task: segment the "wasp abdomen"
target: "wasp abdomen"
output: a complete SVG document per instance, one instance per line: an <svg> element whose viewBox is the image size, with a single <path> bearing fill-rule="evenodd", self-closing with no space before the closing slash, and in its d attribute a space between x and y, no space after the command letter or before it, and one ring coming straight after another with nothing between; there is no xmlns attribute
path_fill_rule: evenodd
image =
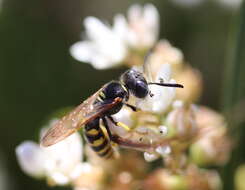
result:
<svg viewBox="0 0 245 190"><path fill-rule="evenodd" d="M85 131L84 133L88 142L91 147L100 157L107 158L111 158L113 155L113 150L109 141L106 137L104 133L100 127L99 119L94 119L96 120L91 121L85 125Z"/></svg>

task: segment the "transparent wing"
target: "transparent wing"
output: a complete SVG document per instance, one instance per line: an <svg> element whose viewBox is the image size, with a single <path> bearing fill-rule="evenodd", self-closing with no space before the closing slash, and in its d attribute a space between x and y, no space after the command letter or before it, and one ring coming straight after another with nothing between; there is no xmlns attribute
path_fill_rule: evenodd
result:
<svg viewBox="0 0 245 190"><path fill-rule="evenodd" d="M153 78L150 66L150 57L154 49L155 48L153 48L149 50L144 59L143 68L143 72L148 82L153 82Z"/></svg>
<svg viewBox="0 0 245 190"><path fill-rule="evenodd" d="M100 116L105 112L112 108L120 102L123 100L121 98L117 98L113 100L107 102L95 104L94 103L99 93L102 89L101 87L101 89L81 104L68 114L66 115L54 124L45 134L42 138L41 141L41 145L44 146L49 146L55 144L60 141L64 139L75 132L87 123L95 118Z"/></svg>

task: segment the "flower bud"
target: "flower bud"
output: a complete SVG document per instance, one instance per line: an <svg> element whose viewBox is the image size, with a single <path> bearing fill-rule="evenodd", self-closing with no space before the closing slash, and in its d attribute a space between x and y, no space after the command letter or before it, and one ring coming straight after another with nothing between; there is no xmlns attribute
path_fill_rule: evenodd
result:
<svg viewBox="0 0 245 190"><path fill-rule="evenodd" d="M186 173L185 173L188 183L189 190L211 190L221 190L222 188L222 182L219 175L218 174L215 170L210 170L200 169L193 165L191 165L186 169Z"/></svg>
<svg viewBox="0 0 245 190"><path fill-rule="evenodd" d="M184 66L186 67L182 67L175 72L174 73L174 77L177 82L181 83L184 87L183 89L176 89L176 99L182 100L185 102L195 102L200 98L202 91L203 82L202 81L202 77L199 71L189 66Z"/></svg>
<svg viewBox="0 0 245 190"><path fill-rule="evenodd" d="M151 65L151 70L154 78L159 69L161 68L162 64L170 64L173 68L174 73L175 73L175 69L180 67L183 62L183 53L178 49L174 47L166 40L161 40L156 46L149 59L149 61Z"/></svg>
<svg viewBox="0 0 245 190"><path fill-rule="evenodd" d="M177 137L190 140L195 136L197 132L197 128L194 116L194 106L190 106L184 107L186 106L179 104L181 105L176 106L167 116L166 121L166 123L165 123L168 128L168 132L167 136L170 137Z"/></svg>
<svg viewBox="0 0 245 190"><path fill-rule="evenodd" d="M150 176L144 181L143 188L145 190L151 189L162 190L188 190L188 186L187 181L184 175L173 174L167 170L165 169L160 169L150 174Z"/></svg>
<svg viewBox="0 0 245 190"><path fill-rule="evenodd" d="M225 124L225 120L223 116L219 113L207 107L203 106L198 106L198 108L195 113L196 121L199 128L203 128L213 126L224 126Z"/></svg>
<svg viewBox="0 0 245 190"><path fill-rule="evenodd" d="M227 135L226 125L222 116L216 112L208 108L200 106L197 110L195 114L198 128L198 136L196 142L191 145L190 150L190 156L193 162L200 166L221 165L225 164L229 158L230 154L231 146L231 142Z"/></svg>
<svg viewBox="0 0 245 190"><path fill-rule="evenodd" d="M94 166L88 163L84 163L80 164L79 172L80 176L74 179L73 184L75 187L75 189L91 189L95 190L100 189L105 174L103 169L99 166Z"/></svg>
<svg viewBox="0 0 245 190"><path fill-rule="evenodd" d="M190 150L190 155L193 161L197 164L201 166L218 165L223 165L228 161L230 153L231 144L229 140L225 135L225 129L221 127L218 129L214 129L216 128L210 129L214 131L210 132L206 132L211 134L203 135L201 138L191 145Z"/></svg>
<svg viewBox="0 0 245 190"><path fill-rule="evenodd" d="M144 182L143 185L143 189L146 190L150 189L165 190L216 190L220 190L222 187L222 183L218 173L212 170L208 170L200 169L192 165L190 165L184 170L180 173L173 173L166 169L159 169L151 174L150 175Z"/></svg>

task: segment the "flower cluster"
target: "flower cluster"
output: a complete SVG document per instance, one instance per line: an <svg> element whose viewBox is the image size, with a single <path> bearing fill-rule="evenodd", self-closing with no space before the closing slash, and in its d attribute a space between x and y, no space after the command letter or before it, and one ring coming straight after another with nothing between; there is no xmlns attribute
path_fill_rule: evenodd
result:
<svg viewBox="0 0 245 190"><path fill-rule="evenodd" d="M63 141L52 146L47 148L42 148L37 143L30 141L25 141L19 145L16 149L17 158L21 164L21 166L26 172L28 174L34 177L41 178L47 176L50 184L58 184L62 185L66 184L75 176L77 171L80 166L81 161L83 156L82 153L83 148L81 138L79 134L75 133ZM49 125L56 121L52 120ZM45 127L41 132L45 131Z"/></svg>
<svg viewBox="0 0 245 190"><path fill-rule="evenodd" d="M204 169L206 167L224 165L229 158L231 147L231 142L227 134L226 121L222 115L204 106L195 104L202 93L202 78L200 72L185 63L183 53L165 39L158 41L159 15L156 8L151 3L144 6L136 5L131 6L127 14L127 18L120 14L115 17L113 26L108 26L95 17L89 17L85 19L86 39L76 43L71 47L70 52L77 60L89 63L97 69L106 69L123 64L143 72L142 67L146 53L152 49L145 66L149 67L148 74L142 72L151 82L180 83L184 85L184 89L162 87L155 85L149 85L150 92L144 100L130 96L129 103L139 108L136 112L124 106L117 114L113 115L114 119L128 125L128 128L118 127L108 120L111 133L118 138L113 139L113 149L124 148L116 160L105 160L98 157L88 145L83 145L80 135L76 133L62 141L48 148L44 148L31 141L27 141L19 145L16 149L17 157L21 167L30 176L46 178L50 185L62 185L69 184L76 190L92 190L108 189L115 190L140 189L173 190L178 189L189 190L218 190L223 186L218 173L214 170ZM150 162L159 159L164 163L155 169Z"/></svg>
<svg viewBox="0 0 245 190"><path fill-rule="evenodd" d="M84 178L83 187L86 187L90 189L95 189L96 184L93 184L93 180L101 178L102 174L101 170L97 167L93 167L89 162L83 162L83 142L81 137L79 133L75 133L60 142L54 145L46 148L40 147L40 145L32 141L25 141L16 147L16 152L17 158L23 171L27 174L33 177L38 178L46 178L48 184L52 186L53 185L63 185L72 184L75 186L79 183L81 183L80 178ZM57 119L51 120L49 124L42 129L40 137L42 136L45 130L51 126Z"/></svg>
<svg viewBox="0 0 245 190"><path fill-rule="evenodd" d="M75 43L70 49L71 55L76 59L83 62L87 62L97 69L105 69L117 66L126 62L130 55L131 51L142 53L150 47L152 47L156 41L158 37L159 19L159 15L155 7L150 4L148 4L143 7L139 5L134 5L129 8L127 18L127 20L123 15L119 14L115 16L113 26L109 26L102 22L98 19L94 17L88 17L84 20L84 24L86 31L86 40Z"/></svg>

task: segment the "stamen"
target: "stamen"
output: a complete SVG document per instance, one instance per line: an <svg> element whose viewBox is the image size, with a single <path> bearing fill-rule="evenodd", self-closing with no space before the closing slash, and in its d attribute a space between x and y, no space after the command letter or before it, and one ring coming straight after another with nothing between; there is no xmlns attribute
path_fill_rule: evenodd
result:
<svg viewBox="0 0 245 190"><path fill-rule="evenodd" d="M155 95L150 91L149 93L150 97L153 97Z"/></svg>
<svg viewBox="0 0 245 190"><path fill-rule="evenodd" d="M160 126L159 127L159 132L164 136L166 136L168 131L167 127L162 125Z"/></svg>
<svg viewBox="0 0 245 190"><path fill-rule="evenodd" d="M144 152L144 157L146 161L150 162L155 160L159 158L160 157L156 154L152 154L147 152Z"/></svg>
<svg viewBox="0 0 245 190"><path fill-rule="evenodd" d="M171 149L170 146L159 146L156 148L156 152L163 156L163 157L166 156L171 153Z"/></svg>
<svg viewBox="0 0 245 190"><path fill-rule="evenodd" d="M164 83L164 79L163 78L159 78L159 82L162 83Z"/></svg>

